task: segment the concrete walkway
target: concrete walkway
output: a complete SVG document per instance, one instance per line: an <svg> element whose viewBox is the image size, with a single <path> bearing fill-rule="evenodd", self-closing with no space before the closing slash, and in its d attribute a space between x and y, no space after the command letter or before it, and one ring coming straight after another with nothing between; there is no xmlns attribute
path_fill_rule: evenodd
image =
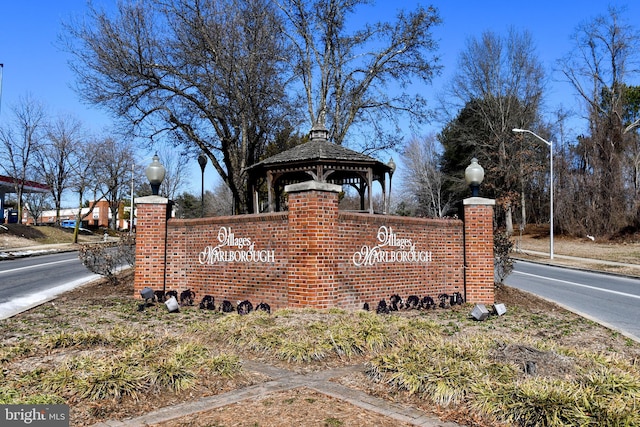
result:
<svg viewBox="0 0 640 427"><path fill-rule="evenodd" d="M415 426L430 427L459 427L456 423L444 422L431 415L414 408L404 406L375 397L358 390L352 389L330 380L354 372L362 372L365 368L361 365L354 365L306 374L300 374L284 369L254 361L243 361L243 369L268 376L272 380L222 394L163 408L139 417L120 421L112 420L95 424L91 427L135 427L149 425L177 419L192 414L208 411L249 399L263 397L271 393L304 387L349 403L365 410L377 413Z"/></svg>

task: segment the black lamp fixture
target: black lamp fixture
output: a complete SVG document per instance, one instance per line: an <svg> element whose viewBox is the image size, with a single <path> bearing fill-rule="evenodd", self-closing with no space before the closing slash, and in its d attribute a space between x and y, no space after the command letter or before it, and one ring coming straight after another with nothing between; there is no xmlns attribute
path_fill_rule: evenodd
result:
<svg viewBox="0 0 640 427"><path fill-rule="evenodd" d="M387 165L389 168L389 189L388 204L387 213L390 213L391 209L391 197L392 181L392 177L396 169L396 165L392 157L389 161Z"/></svg>
<svg viewBox="0 0 640 427"><path fill-rule="evenodd" d="M166 171L163 165L159 162L159 158L157 154L155 154L152 159L152 163L147 167L145 172L151 186L152 191L152 195L159 195L159 189L161 184L164 179Z"/></svg>
<svg viewBox="0 0 640 427"><path fill-rule="evenodd" d="M204 217L204 174L205 168L207 164L207 156L203 153L202 153L198 156L197 160L200 166L201 170L201 217Z"/></svg>
<svg viewBox="0 0 640 427"><path fill-rule="evenodd" d="M484 171L483 167L479 164L477 158L473 157L471 161L471 164L466 168L465 173L465 177L466 183L470 186L472 193L472 197L479 197L479 188L484 178Z"/></svg>
<svg viewBox="0 0 640 427"><path fill-rule="evenodd" d="M396 165L392 157L389 161L387 164L390 169L389 171L390 179L394 173L396 169Z"/></svg>

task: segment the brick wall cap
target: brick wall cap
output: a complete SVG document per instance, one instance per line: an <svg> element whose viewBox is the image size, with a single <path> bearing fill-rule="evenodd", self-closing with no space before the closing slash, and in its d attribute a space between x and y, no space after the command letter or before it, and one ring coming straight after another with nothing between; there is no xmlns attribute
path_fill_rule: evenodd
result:
<svg viewBox="0 0 640 427"><path fill-rule="evenodd" d="M159 196L155 195L151 195L149 196L145 196L136 198L135 201L136 204L167 204L169 203L169 199Z"/></svg>
<svg viewBox="0 0 640 427"><path fill-rule="evenodd" d="M493 199L484 198L480 197L471 197L463 200L463 205L491 205L491 206L495 205L495 200Z"/></svg>
<svg viewBox="0 0 640 427"><path fill-rule="evenodd" d="M321 191L339 193L342 191L342 187L339 185L312 180L299 183L286 185L284 189L286 193L291 193L309 191L314 191L312 190Z"/></svg>
<svg viewBox="0 0 640 427"><path fill-rule="evenodd" d="M279 221L287 220L289 213L288 212L259 213L261 214L244 214L229 216L220 216L200 218L171 218L171 224L174 225L183 226L212 225L223 225L231 223L236 224L256 222Z"/></svg>
<svg viewBox="0 0 640 427"><path fill-rule="evenodd" d="M339 220L352 220L369 223L383 225L408 224L431 225L442 227L450 226L453 227L458 227L463 222L459 219L453 218L436 218L414 217L403 216L386 214L386 215L359 212L339 211L338 216Z"/></svg>

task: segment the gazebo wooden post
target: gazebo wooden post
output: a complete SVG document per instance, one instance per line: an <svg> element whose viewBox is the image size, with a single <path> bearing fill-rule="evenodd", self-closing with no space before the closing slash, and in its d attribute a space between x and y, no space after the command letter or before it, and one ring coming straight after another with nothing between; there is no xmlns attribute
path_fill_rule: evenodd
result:
<svg viewBox="0 0 640 427"><path fill-rule="evenodd" d="M369 203L369 213L372 214L374 213L373 202L372 192L373 172L371 168L367 168L367 188Z"/></svg>
<svg viewBox="0 0 640 427"><path fill-rule="evenodd" d="M267 180L268 196L268 200L269 212L273 212L275 211L274 202L274 196L273 191L274 193L273 184L273 175L272 171L267 171Z"/></svg>

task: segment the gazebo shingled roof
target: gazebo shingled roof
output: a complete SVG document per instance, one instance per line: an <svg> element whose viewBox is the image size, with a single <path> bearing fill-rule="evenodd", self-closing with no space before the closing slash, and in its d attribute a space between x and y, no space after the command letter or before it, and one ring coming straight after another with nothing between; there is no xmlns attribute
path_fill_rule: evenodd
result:
<svg viewBox="0 0 640 427"><path fill-rule="evenodd" d="M271 165L284 163L301 162L306 162L315 160L320 161L338 161L363 162L374 163L378 161L369 156L362 154L325 140L312 140L312 141L302 144L268 158L254 165L257 167L261 165Z"/></svg>
<svg viewBox="0 0 640 427"><path fill-rule="evenodd" d="M329 132L321 125L316 125L312 128L310 141L265 159L248 168L249 176L249 184L254 193L254 211L258 212L259 205L257 187L259 180L266 177L268 192L268 210L272 212L279 209L280 194L284 191L284 185L312 180L334 183L339 185L348 184L357 189L360 195L361 210L365 210L364 204L365 192L368 193L369 205L367 210L373 214L371 191L373 181L379 181L382 187L383 199L386 206L385 177L387 173L393 173L391 167L371 157L330 142L327 138Z"/></svg>

